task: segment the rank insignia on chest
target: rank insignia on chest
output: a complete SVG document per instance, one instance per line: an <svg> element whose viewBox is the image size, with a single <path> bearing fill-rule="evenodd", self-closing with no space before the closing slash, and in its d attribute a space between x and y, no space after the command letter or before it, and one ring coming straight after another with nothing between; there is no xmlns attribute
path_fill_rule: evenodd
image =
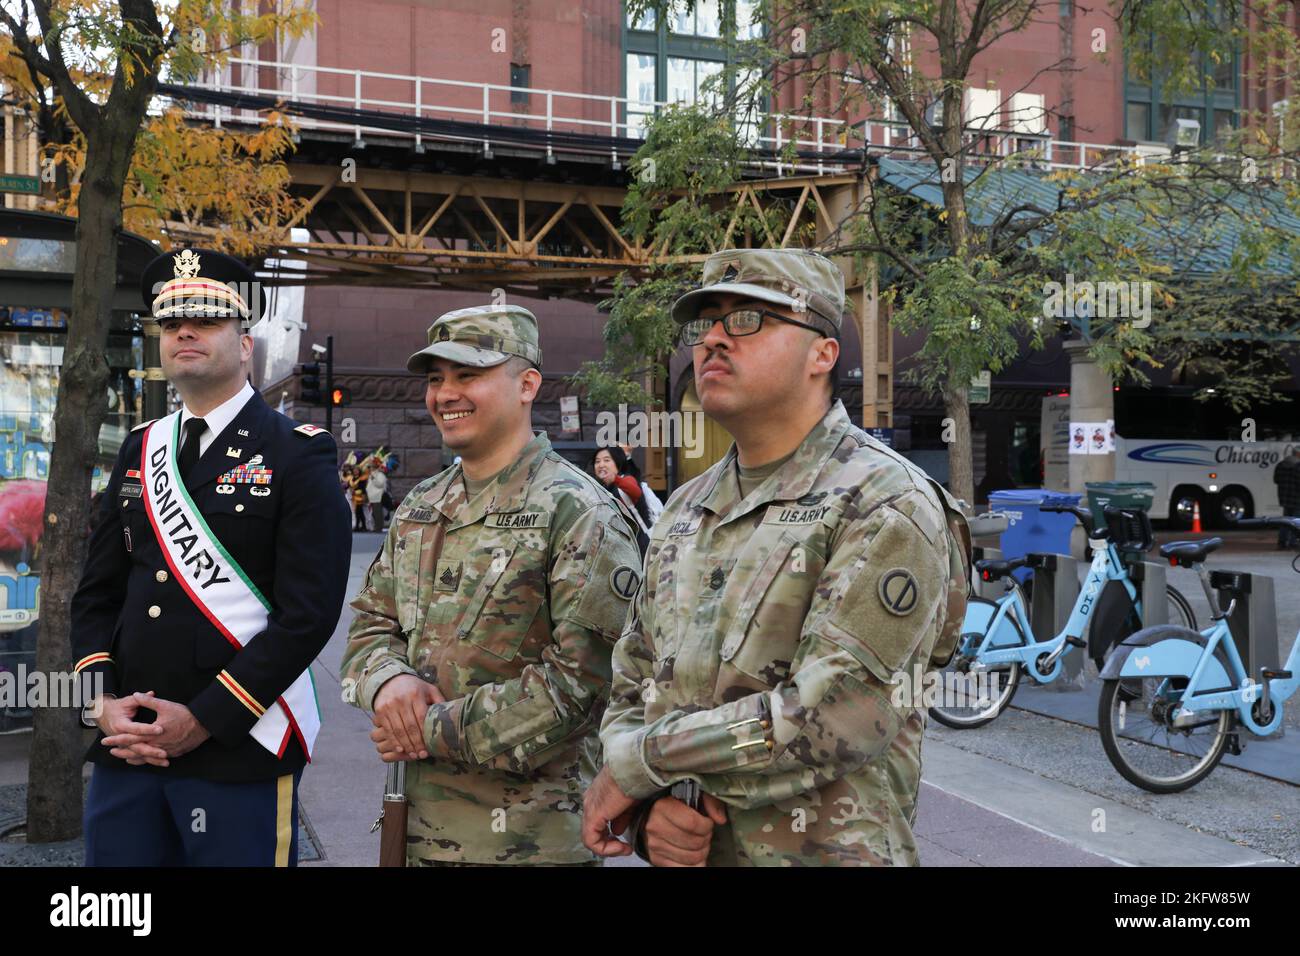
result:
<svg viewBox="0 0 1300 956"><path fill-rule="evenodd" d="M437 566L435 578L435 586L437 590L452 592L457 590L460 582L461 566L459 562L445 561L440 560Z"/></svg>

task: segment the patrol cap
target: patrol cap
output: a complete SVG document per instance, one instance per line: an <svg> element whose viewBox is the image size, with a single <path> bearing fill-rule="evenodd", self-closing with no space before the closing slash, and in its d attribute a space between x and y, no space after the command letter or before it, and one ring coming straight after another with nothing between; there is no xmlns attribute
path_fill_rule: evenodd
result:
<svg viewBox="0 0 1300 956"><path fill-rule="evenodd" d="M459 364L480 367L496 366L516 355L540 367L542 358L538 340L537 319L528 309L515 305L485 305L456 310L440 316L427 330L428 345L408 358L407 369L415 373L427 373L433 357L440 357Z"/></svg>
<svg viewBox="0 0 1300 956"><path fill-rule="evenodd" d="M268 299L265 287L244 262L219 252L186 247L162 254L151 261L143 271L141 289L145 306L156 321L168 318L193 317L239 318L246 328L268 314Z"/></svg>
<svg viewBox="0 0 1300 956"><path fill-rule="evenodd" d="M837 335L842 329L842 317L845 306L844 278L838 267L825 257L810 251L794 249L735 249L714 253L704 263L701 287L685 294L675 301L671 310L672 319L680 323L694 320L708 296L731 294L817 314L831 323Z"/></svg>

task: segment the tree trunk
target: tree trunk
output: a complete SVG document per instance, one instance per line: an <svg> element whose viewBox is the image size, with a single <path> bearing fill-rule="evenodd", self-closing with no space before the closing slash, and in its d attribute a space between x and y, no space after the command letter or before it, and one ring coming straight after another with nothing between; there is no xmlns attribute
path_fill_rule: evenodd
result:
<svg viewBox="0 0 1300 956"><path fill-rule="evenodd" d="M141 76L136 82L149 86L148 91L133 90L115 110L110 102L95 129L86 131L87 146L76 230L76 265L63 367L60 374L41 548L40 609L36 662L39 672L51 674L71 672L70 603L81 576L87 547L90 512L90 481L97 456L99 431L107 412L106 393L109 371L105 352L117 275L118 238L122 221L121 199L137 133L155 83ZM27 839L30 844L75 839L81 832L84 739L76 708L48 706L34 709L27 806Z"/></svg>
<svg viewBox="0 0 1300 956"><path fill-rule="evenodd" d="M945 422L945 430L951 428L951 440L948 445L949 461L949 489L953 496L967 502L973 509L974 503L971 426L968 388L952 386L962 384L950 375L948 385L943 388L943 395L946 412L952 422Z"/></svg>

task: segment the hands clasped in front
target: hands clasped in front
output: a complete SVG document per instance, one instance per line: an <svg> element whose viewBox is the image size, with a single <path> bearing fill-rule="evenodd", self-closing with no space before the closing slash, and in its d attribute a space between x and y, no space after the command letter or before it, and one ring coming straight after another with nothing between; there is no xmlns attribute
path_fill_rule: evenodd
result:
<svg viewBox="0 0 1300 956"><path fill-rule="evenodd" d="M179 757L195 749L211 736L185 705L159 698L152 692L136 693L120 699L114 698L104 700L97 724L105 736L101 743L110 749L110 753L132 765L168 766L170 759ZM141 723L135 719L140 708L152 710L157 715L154 723Z"/></svg>
<svg viewBox="0 0 1300 956"><path fill-rule="evenodd" d="M370 735L382 760L387 763L425 759L430 755L424 740L423 726L428 709L431 705L446 702L437 686L411 674L401 674L385 682L374 698L374 728Z"/></svg>
<svg viewBox="0 0 1300 956"><path fill-rule="evenodd" d="M676 798L665 796L656 800L651 806L643 826L645 847L650 864L657 866L705 867L715 826L725 824L727 819L724 804L708 793L702 795L702 814ZM583 841L588 848L601 857L625 856L634 853L633 846L618 839L627 829L637 806L642 802L625 795L606 766L599 773L584 797Z"/></svg>
<svg viewBox="0 0 1300 956"><path fill-rule="evenodd" d="M424 736L424 725L429 706L446 701L436 685L410 674L402 674L385 682L374 699L374 728L369 735L384 763L427 759L430 755ZM715 826L727 822L725 806L712 795L702 794L702 814L673 797L661 797L652 804L644 824L644 844L651 864L658 866L705 866ZM642 802L625 795L607 768L601 770L584 796L583 844L602 858L632 855L633 847L617 838L627 830L633 814Z"/></svg>

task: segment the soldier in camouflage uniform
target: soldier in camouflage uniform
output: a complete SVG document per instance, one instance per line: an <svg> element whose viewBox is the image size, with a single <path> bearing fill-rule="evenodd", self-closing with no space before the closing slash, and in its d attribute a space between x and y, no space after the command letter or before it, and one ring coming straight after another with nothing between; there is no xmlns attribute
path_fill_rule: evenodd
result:
<svg viewBox="0 0 1300 956"><path fill-rule="evenodd" d="M443 315L429 329L429 346L411 357L408 369L429 374L426 404L448 447L460 454L461 463L419 484L403 500L357 599L342 667L344 700L375 715L373 738L384 761L408 760L408 864L577 864L597 861L581 844L580 796L594 775L599 753L597 731L611 674L610 655L638 580L639 558L630 528L600 484L554 452L545 434L531 431L531 404L541 383L536 320L525 308L504 306L465 309Z"/></svg>
<svg viewBox="0 0 1300 956"><path fill-rule="evenodd" d="M722 460L675 492L652 532L640 588L614 655L614 683L601 731L605 764L585 799L584 841L604 857L630 853L632 848L609 835L632 831L634 844L654 863L684 865L916 865L917 849L913 835L925 718L919 701L891 692L914 667L951 656L965 611L970 535L954 499L919 469L854 426L832 390L844 298L842 274L828 259L803 251L731 250L708 258L702 284L672 307L685 344L694 345L695 383L704 409L737 439ZM700 814L664 792L685 779L698 782L704 801Z"/></svg>

